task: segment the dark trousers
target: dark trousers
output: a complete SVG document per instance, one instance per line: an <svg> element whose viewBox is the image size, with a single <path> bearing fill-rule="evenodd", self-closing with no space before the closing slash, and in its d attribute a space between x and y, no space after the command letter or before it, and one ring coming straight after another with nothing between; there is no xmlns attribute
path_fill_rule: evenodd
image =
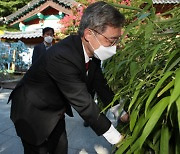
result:
<svg viewBox="0 0 180 154"><path fill-rule="evenodd" d="M64 119L60 119L58 123L55 128L50 135L46 141L42 144L37 146L29 144L26 141L22 140L23 145L24 149L24 154L67 154L68 152L68 145L67 136L65 128L65 121Z"/></svg>

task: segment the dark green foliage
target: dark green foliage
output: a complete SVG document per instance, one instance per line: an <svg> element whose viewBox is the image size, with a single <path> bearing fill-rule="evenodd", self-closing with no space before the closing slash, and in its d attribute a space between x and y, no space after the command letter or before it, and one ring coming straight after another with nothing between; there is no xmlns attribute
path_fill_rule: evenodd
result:
<svg viewBox="0 0 180 154"><path fill-rule="evenodd" d="M104 63L104 72L109 83L116 93L114 100L124 100L124 103L130 114L130 123L125 126L121 125L117 128L126 135L126 139L121 143L117 152L118 154L125 153L136 153L138 154L151 153L149 152L166 154L171 153L179 153L180 142L176 142L180 140L180 89L179 91L180 83L180 48L180 12L178 7L166 13L171 17L163 16L166 14L156 15L154 9L150 3L143 9L138 11L126 27L120 43L120 48L117 52L116 56ZM134 8L128 8L134 11Z"/></svg>
<svg viewBox="0 0 180 154"><path fill-rule="evenodd" d="M15 12L16 11L20 8L21 8L27 4L27 3L31 1L32 0L1 0L0 3L0 17L5 17Z"/></svg>

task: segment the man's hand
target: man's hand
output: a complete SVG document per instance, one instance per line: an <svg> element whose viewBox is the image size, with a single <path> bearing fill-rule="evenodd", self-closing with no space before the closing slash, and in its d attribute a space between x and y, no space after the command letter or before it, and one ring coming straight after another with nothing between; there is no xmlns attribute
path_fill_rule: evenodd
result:
<svg viewBox="0 0 180 154"><path fill-rule="evenodd" d="M123 141L125 136L123 135L121 135L121 137L119 141L116 145L116 147L119 147L119 144Z"/></svg>
<svg viewBox="0 0 180 154"><path fill-rule="evenodd" d="M113 146L113 148L111 154L115 154L119 147L121 143L124 139L124 138L123 134L119 142Z"/></svg>

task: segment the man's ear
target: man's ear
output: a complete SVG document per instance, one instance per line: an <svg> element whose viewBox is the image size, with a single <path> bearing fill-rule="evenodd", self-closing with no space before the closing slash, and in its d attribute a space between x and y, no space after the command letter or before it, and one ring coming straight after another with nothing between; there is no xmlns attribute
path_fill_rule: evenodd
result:
<svg viewBox="0 0 180 154"><path fill-rule="evenodd" d="M92 37L92 33L90 29L88 28L87 27L84 31L84 38L88 43L89 41Z"/></svg>

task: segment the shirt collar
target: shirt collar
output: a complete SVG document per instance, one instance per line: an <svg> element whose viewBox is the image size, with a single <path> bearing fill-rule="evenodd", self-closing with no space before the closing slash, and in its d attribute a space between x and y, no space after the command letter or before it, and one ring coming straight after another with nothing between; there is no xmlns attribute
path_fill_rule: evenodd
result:
<svg viewBox="0 0 180 154"><path fill-rule="evenodd" d="M84 46L83 43L82 43L84 55L85 59L85 63L87 63L92 59L90 58L89 57L87 54Z"/></svg>
<svg viewBox="0 0 180 154"><path fill-rule="evenodd" d="M52 42L50 46L49 47L45 41L44 40L44 44L46 48L46 49L52 46Z"/></svg>

